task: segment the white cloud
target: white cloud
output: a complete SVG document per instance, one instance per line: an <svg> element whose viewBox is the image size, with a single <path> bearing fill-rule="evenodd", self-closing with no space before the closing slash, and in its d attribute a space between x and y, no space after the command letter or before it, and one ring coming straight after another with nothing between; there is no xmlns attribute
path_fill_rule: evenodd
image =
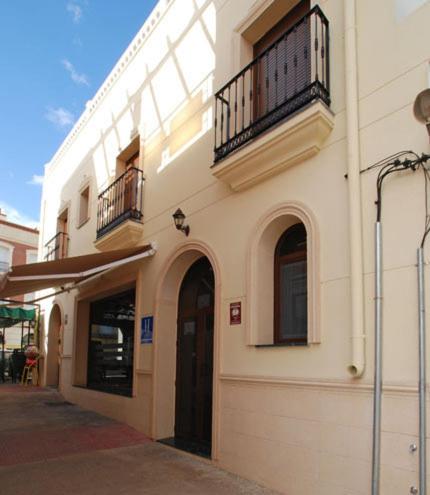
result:
<svg viewBox="0 0 430 495"><path fill-rule="evenodd" d="M89 86L89 84L88 77L83 73L78 73L75 68L73 64L68 60L67 59L63 59L61 63L70 75L71 78L76 84Z"/></svg>
<svg viewBox="0 0 430 495"><path fill-rule="evenodd" d="M74 115L67 110L61 107L56 108L48 107L47 109L47 113L45 114L45 118L59 127L63 128L70 126L74 123Z"/></svg>
<svg viewBox="0 0 430 495"><path fill-rule="evenodd" d="M20 224L32 228L38 228L39 221L35 220L20 212L15 208L7 203L0 201L0 208L7 216L7 221L14 223Z"/></svg>
<svg viewBox="0 0 430 495"><path fill-rule="evenodd" d="M82 17L82 9L77 3L73 2L68 2L66 8L68 12L72 15L73 22L78 23Z"/></svg>
<svg viewBox="0 0 430 495"><path fill-rule="evenodd" d="M34 174L31 180L27 181L27 184L32 185L41 185L43 184L44 176Z"/></svg>

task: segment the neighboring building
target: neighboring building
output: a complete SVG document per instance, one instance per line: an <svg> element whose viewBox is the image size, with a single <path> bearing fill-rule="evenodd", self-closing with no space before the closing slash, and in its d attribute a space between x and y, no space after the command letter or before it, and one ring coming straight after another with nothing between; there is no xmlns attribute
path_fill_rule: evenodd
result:
<svg viewBox="0 0 430 495"><path fill-rule="evenodd" d="M360 170L400 150L430 151L425 127L415 121L411 110L416 95L428 85L430 3L395 0L327 0L321 1L267 0L161 0L129 46L46 168L42 199L40 247L49 259L59 259L80 284L45 301L44 382L58 387L67 400L125 422L153 437L208 456L222 467L288 494L369 494L371 481L374 330L374 230L377 169L360 174ZM381 494L401 495L417 484L418 456L408 449L418 435L416 249L422 237L425 210L423 173L407 171L384 182L384 377ZM175 228L172 216L179 207L184 212L183 231ZM88 271L95 260L107 270L97 273ZM53 291L71 288L65 277ZM99 257L67 259L99 252ZM130 248L120 256L109 251ZM129 261L117 266L121 256Z"/></svg>
<svg viewBox="0 0 430 495"><path fill-rule="evenodd" d="M7 272L12 265L20 265L37 262L38 252L38 239L39 233L37 229L30 228L13 222L8 221L7 215L0 209L0 274ZM5 333L5 348L9 350L21 348L22 329L20 325L8 329ZM14 299L18 301L29 301L35 299L35 294L28 293L23 295L17 295Z"/></svg>

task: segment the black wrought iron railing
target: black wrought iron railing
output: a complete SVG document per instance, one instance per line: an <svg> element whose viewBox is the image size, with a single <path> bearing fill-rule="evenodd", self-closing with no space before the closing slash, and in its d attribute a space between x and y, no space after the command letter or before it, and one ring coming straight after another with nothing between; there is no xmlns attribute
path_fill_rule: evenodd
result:
<svg viewBox="0 0 430 495"><path fill-rule="evenodd" d="M143 172L139 169L132 167L119 177L106 189L98 196L97 229L97 239L101 237L123 222L129 219L137 221L141 221L143 216Z"/></svg>
<svg viewBox="0 0 430 495"><path fill-rule="evenodd" d="M319 7L316 6L248 65L215 94L215 162L224 158L230 153L298 110L317 99L322 100L325 104L330 105L329 79L329 22Z"/></svg>
<svg viewBox="0 0 430 495"><path fill-rule="evenodd" d="M63 232L59 232L45 244L45 260L48 261L62 259L67 257L68 249L68 243L69 239L67 233Z"/></svg>

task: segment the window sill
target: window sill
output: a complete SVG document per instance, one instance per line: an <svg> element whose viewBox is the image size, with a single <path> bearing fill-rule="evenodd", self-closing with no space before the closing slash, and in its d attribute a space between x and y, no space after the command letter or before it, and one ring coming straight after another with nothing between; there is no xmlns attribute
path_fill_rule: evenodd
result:
<svg viewBox="0 0 430 495"><path fill-rule="evenodd" d="M311 343L307 342L302 342L304 343L286 343L266 344L257 344L253 347L260 348L269 348L288 347L309 347Z"/></svg>

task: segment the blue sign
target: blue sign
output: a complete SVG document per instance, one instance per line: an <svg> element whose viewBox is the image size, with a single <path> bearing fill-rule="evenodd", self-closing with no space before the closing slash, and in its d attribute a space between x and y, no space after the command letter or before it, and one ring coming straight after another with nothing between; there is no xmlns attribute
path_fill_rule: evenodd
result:
<svg viewBox="0 0 430 495"><path fill-rule="evenodd" d="M153 341L153 316L146 316L148 317L143 317L141 320L141 343L144 344L151 344Z"/></svg>

